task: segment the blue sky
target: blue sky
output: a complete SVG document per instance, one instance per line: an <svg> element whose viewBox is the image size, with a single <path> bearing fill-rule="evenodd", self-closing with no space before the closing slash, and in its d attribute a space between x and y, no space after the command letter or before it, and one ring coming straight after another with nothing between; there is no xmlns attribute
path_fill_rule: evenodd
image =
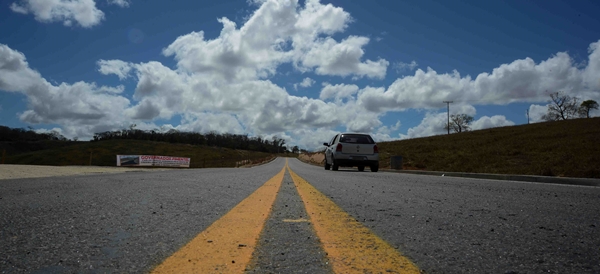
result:
<svg viewBox="0 0 600 274"><path fill-rule="evenodd" d="M31 127L40 131L55 130L69 138L89 139L96 132L126 128L133 123L140 129L178 130L206 132L211 131L285 138L288 144L314 150L338 131L369 132L379 141L445 134L446 105L442 101L451 100L451 113L465 113L475 117L473 129L526 124L528 109L532 122L538 122L545 111L549 92L561 90L579 98L600 101L600 6L597 1L316 1L270 0L205 1L111 0L47 1L9 0L0 4L0 124L12 127Z"/></svg>

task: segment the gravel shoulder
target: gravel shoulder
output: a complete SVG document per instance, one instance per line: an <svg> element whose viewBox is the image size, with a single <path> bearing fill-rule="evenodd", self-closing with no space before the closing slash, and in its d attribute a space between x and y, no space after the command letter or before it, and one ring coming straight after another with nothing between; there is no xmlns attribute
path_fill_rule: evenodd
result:
<svg viewBox="0 0 600 274"><path fill-rule="evenodd" d="M151 171L168 170L163 168L157 169L138 168L126 167L111 167L89 166L52 166L30 165L0 165L0 180L6 179L32 178L62 176L79 175L109 173L138 172L143 171Z"/></svg>

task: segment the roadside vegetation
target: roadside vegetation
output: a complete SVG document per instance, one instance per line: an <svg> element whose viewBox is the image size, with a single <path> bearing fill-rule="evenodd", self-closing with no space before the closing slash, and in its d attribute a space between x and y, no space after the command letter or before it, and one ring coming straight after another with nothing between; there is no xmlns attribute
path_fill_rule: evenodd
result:
<svg viewBox="0 0 600 274"><path fill-rule="evenodd" d="M378 143L381 169L389 169L391 156L402 156L403 170L417 170L478 173L532 175L589 178L600 178L600 118L591 118L587 119L575 119L497 128L412 139ZM300 160L317 165L322 165L324 157L322 151L300 154Z"/></svg>
<svg viewBox="0 0 600 274"><path fill-rule="evenodd" d="M191 158L190 168L217 167L233 167L254 164L270 160L277 155L290 156L296 156L284 148L284 143L281 139L266 140L239 135L210 133L205 135L191 133L172 131L162 134L153 133L147 134L135 129L103 133L102 137L91 141L85 141L69 140L57 132L37 133L30 129L16 129L0 126L0 156L5 164L54 165L58 166L75 165L116 166L116 155L155 155L185 157ZM185 143L192 140L194 144Z"/></svg>
<svg viewBox="0 0 600 274"><path fill-rule="evenodd" d="M116 155L155 155L185 157L191 158L190 168L234 167L259 163L267 161L275 157L275 154L261 152L240 150L200 145L174 144L163 142L136 140L111 140L102 142L73 142L68 146L58 146L53 148L5 156L5 164L50 165L58 166L77 165L112 166L116 166Z"/></svg>
<svg viewBox="0 0 600 274"><path fill-rule="evenodd" d="M390 142L378 143L380 154L380 167L390 168L390 156L403 156L403 169L457 172L535 175L592 178L600 178L600 118L591 118L587 119L575 119L489 129Z"/></svg>
<svg viewBox="0 0 600 274"><path fill-rule="evenodd" d="M524 125L463 132L446 135L378 143L380 154L380 168L390 168L390 156L403 156L403 169L458 172L555 176L593 178L600 178L600 118L584 118L555 121ZM69 140L55 133L51 133L36 137L30 130L12 129L0 126L0 153L5 152L4 160L6 164L59 165L83 165L116 166L116 155L139 154L190 157L192 168L213 167L232 167L262 162L277 156L295 157L299 154L280 149L286 153L273 153L279 147L280 141L261 140L263 144L270 142L272 151L255 151L202 144L190 144L118 138L86 142ZM300 158L320 165L321 156L317 152L309 155L303 154ZM29 139L12 134L7 129L27 134ZM6 136L18 136L12 140Z"/></svg>

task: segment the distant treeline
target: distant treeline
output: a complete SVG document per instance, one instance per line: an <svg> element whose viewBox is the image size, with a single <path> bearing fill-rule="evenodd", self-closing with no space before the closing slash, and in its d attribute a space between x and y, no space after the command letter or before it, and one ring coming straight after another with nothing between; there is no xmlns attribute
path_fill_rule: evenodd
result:
<svg viewBox="0 0 600 274"><path fill-rule="evenodd" d="M0 141L6 141L10 142L19 141L43 141L47 140L54 141L69 141L64 136L55 131L52 131L44 133L39 133L35 132L32 128L25 129L21 128L12 128L4 126L0 126Z"/></svg>
<svg viewBox="0 0 600 274"><path fill-rule="evenodd" d="M153 130L142 130L132 128L120 130L102 132L94 134L93 141L99 141L119 139L126 139L141 140L198 145L212 146L235 149L265 152L272 153L299 152L298 146L294 146L290 151L285 144L285 140L275 137L270 140L259 137L248 137L247 135L229 134L228 133L222 134L214 132L203 134L195 132L185 132L172 129L166 132L161 132Z"/></svg>
<svg viewBox="0 0 600 274"><path fill-rule="evenodd" d="M137 129L133 128L112 131L108 131L94 134L92 141L100 141L120 139L141 140L164 142L197 145L202 145L244 150L272 153L281 153L292 152L296 153L300 151L296 145L290 149L285 145L285 140L275 137L271 139L234 134L210 132L205 134L194 132L184 132L172 129L165 132L161 132L153 130L143 130ZM77 141L77 139L69 140L62 135L55 131L40 133L36 132L31 128L26 129L20 128L12 128L4 126L0 126L0 141L10 142L51 141Z"/></svg>

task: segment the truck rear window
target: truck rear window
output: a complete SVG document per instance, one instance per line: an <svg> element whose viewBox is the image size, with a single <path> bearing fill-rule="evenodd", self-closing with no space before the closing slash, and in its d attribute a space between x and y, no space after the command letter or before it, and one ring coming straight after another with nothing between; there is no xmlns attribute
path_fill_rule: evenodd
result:
<svg viewBox="0 0 600 274"><path fill-rule="evenodd" d="M374 142L372 138L368 135L349 134L345 134L341 136L340 142L348 143L367 144L374 144Z"/></svg>

